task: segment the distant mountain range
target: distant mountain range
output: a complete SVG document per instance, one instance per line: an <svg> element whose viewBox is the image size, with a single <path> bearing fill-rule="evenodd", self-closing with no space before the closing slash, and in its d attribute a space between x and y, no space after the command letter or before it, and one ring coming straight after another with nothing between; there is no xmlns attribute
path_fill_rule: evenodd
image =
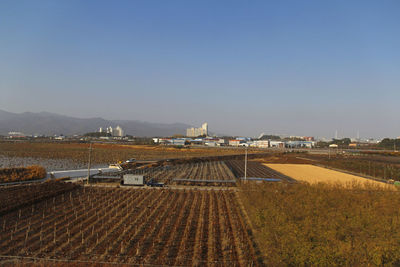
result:
<svg viewBox="0 0 400 267"><path fill-rule="evenodd" d="M46 112L34 113L30 112L18 113L13 113L1 110L0 111L0 135L6 135L11 131L15 131L30 135L62 135L60 134L66 135L83 134L89 132L95 132L101 127L106 127L110 126L115 127L120 124L126 134L143 137L162 136L170 136L176 134L185 134L186 128L191 127L192 126L180 123L169 124L145 122L134 120L108 120L101 118L86 118L88 119L77 118Z"/></svg>

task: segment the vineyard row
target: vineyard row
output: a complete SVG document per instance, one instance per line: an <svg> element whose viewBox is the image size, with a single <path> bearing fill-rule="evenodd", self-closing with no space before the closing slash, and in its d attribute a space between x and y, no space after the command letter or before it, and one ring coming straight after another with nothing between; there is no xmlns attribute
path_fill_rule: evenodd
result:
<svg viewBox="0 0 400 267"><path fill-rule="evenodd" d="M242 212L238 205L235 192L223 190L164 190L128 189L91 187L81 187L5 214L0 217L0 255L21 256L70 260L88 260L94 262L110 262L135 264L184 265L219 266L243 266L258 265L249 231L243 219Z"/></svg>

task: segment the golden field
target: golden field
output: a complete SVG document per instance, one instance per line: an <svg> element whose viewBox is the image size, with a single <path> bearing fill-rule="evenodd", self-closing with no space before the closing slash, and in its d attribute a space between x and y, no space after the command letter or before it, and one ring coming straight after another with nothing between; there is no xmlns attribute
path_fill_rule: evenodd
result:
<svg viewBox="0 0 400 267"><path fill-rule="evenodd" d="M264 266L400 266L400 195L398 190L377 190L375 186L355 186L350 190L346 187L339 184L334 185L322 183L309 184L305 183L290 184L284 183L241 183L238 193L251 222L257 246L264 260Z"/></svg>
<svg viewBox="0 0 400 267"><path fill-rule="evenodd" d="M283 174L293 178L297 180L313 184L319 183L338 184L347 185L345 186L351 187L356 184L365 185L375 186L387 188L392 188L394 186L357 176L312 165L306 164L264 164L267 166Z"/></svg>

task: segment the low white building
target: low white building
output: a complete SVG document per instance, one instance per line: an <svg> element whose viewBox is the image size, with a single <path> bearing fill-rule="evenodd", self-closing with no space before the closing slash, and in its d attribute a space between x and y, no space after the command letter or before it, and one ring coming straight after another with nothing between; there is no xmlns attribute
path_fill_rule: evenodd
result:
<svg viewBox="0 0 400 267"><path fill-rule="evenodd" d="M217 142L213 141L207 141L209 142L205 142L204 145L207 146L213 147L217 146Z"/></svg>
<svg viewBox="0 0 400 267"><path fill-rule="evenodd" d="M252 145L252 146L260 148L269 148L269 140L257 140L253 142Z"/></svg>
<svg viewBox="0 0 400 267"><path fill-rule="evenodd" d="M123 184L126 185L144 185L145 183L145 176L142 175L126 174L124 175L123 176Z"/></svg>
<svg viewBox="0 0 400 267"><path fill-rule="evenodd" d="M62 135L58 136L56 136L55 135L54 140L65 140L66 137Z"/></svg>
<svg viewBox="0 0 400 267"><path fill-rule="evenodd" d="M184 146L186 141L185 139L172 139L171 142L172 145Z"/></svg>
<svg viewBox="0 0 400 267"><path fill-rule="evenodd" d="M285 143L282 141L271 141L273 140L269 141L269 144L271 148L283 148L285 147Z"/></svg>

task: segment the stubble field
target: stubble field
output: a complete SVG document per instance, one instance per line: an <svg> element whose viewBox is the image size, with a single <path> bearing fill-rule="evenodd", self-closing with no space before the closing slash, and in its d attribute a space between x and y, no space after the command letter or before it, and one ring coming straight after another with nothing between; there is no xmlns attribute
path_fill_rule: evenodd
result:
<svg viewBox="0 0 400 267"><path fill-rule="evenodd" d="M392 186L384 183L345 173L328 169L322 167L306 164L264 164L272 169L291 177L299 181L306 182L312 184L320 183L333 184L340 184L347 187L351 187L356 184L358 185L365 186L365 185L388 189L394 188Z"/></svg>

